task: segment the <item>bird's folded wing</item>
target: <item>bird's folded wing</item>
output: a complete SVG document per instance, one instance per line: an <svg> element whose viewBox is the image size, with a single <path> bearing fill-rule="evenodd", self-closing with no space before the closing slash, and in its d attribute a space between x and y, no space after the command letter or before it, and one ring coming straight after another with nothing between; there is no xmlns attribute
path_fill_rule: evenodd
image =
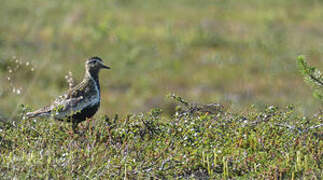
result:
<svg viewBox="0 0 323 180"><path fill-rule="evenodd" d="M66 118L66 117L74 114L82 110L83 105L86 103L86 99L84 99L81 95L80 97L67 99L58 100L58 99L54 102L56 103L51 106L51 111L54 117L60 119Z"/></svg>
<svg viewBox="0 0 323 180"><path fill-rule="evenodd" d="M81 96L83 91L85 87L85 86L84 82L81 82L81 83L74 87L64 95L66 96L64 97L69 98L76 98Z"/></svg>
<svg viewBox="0 0 323 180"><path fill-rule="evenodd" d="M46 117L53 116L58 119L62 119L67 117L68 115L72 114L81 110L81 106L80 105L85 103L82 103L83 97L73 98L67 99L63 96L57 98L53 104L40 109L33 112L30 112L26 113L26 117L28 118L41 117Z"/></svg>

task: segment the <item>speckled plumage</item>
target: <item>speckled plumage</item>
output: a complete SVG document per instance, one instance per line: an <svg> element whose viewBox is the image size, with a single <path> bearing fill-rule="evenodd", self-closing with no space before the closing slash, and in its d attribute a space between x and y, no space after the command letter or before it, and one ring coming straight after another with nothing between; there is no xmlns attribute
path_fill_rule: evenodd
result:
<svg viewBox="0 0 323 180"><path fill-rule="evenodd" d="M100 84L98 75L101 68L111 69L103 64L102 61L99 57L93 57L88 59L85 64L86 70L84 78L82 82L67 92L62 96L59 97L50 105L35 111L27 113L26 116L27 118L42 117L52 117L57 120L71 122L73 123L73 128L77 126L77 124L91 117L96 113L99 108L100 104Z"/></svg>

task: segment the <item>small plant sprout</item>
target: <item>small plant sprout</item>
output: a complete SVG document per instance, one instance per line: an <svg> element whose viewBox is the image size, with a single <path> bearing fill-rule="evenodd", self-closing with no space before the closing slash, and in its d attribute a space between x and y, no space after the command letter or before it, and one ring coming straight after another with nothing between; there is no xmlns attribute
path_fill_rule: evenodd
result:
<svg viewBox="0 0 323 180"><path fill-rule="evenodd" d="M298 58L297 60L299 68L304 77L305 81L312 87L313 91L313 96L322 101L323 101L323 76L321 72L321 71L314 67L309 65L305 59L305 57L303 56L298 56Z"/></svg>
<svg viewBox="0 0 323 180"><path fill-rule="evenodd" d="M65 78L69 86L69 89L71 89L75 86L75 82L74 82L72 73L70 70L67 75L66 74Z"/></svg>

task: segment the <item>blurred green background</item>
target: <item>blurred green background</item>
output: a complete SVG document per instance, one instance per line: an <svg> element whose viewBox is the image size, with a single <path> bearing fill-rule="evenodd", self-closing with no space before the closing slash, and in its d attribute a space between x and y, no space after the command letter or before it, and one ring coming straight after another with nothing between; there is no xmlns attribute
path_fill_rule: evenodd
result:
<svg viewBox="0 0 323 180"><path fill-rule="evenodd" d="M237 110L242 110L254 103L258 108L262 108L267 104L275 104L281 106L295 104L300 112L307 114L322 108L322 104L312 97L310 88L304 83L296 65L296 57L303 53L311 64L323 70L323 2L318 0L247 0L243 1L227 0L151 0L147 1L139 0L90 1L36 0L25 1L17 0L2 0L0 8L0 112L8 116L15 113L18 104L27 104L34 109L46 105L64 92L68 87L65 77L70 70L78 83L83 77L85 59L92 56L101 56L106 64L112 67L112 71L103 71L100 75L102 94L102 105L99 113L122 113L143 111L155 107L170 109L175 105L165 97L168 93L173 92L192 101L202 103L220 102Z"/></svg>

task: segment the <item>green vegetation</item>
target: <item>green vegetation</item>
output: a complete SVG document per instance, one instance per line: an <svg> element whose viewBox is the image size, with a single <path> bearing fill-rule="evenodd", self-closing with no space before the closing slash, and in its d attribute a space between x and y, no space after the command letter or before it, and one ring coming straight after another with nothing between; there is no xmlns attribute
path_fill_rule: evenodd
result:
<svg viewBox="0 0 323 180"><path fill-rule="evenodd" d="M323 2L318 0L247 0L243 1L229 0L175 0L119 0L67 1L33 0L29 1L13 0L2 0L0 8L0 175L6 179L96 179L141 179L145 178L172 179L176 178L233 179L321 179L323 175L322 168L322 121L323 117L322 102L312 97L311 90L305 85L294 58L303 53L309 62L302 57L298 57L298 64L307 82L312 86L315 96L322 100L322 76L318 69L323 70L322 18ZM102 96L101 109L93 119L81 124L81 135L73 134L70 124L47 119L24 120L23 116L25 112L48 104L83 77L85 59L91 56L100 56L113 70L100 73ZM181 96L172 95L165 97L171 91Z"/></svg>
<svg viewBox="0 0 323 180"><path fill-rule="evenodd" d="M159 179L188 178L220 179L235 178L248 179L252 178L261 179L298 179L302 178L315 179L322 177L322 125L317 125L322 121L323 113L321 112L310 117L304 117L295 112L293 106L281 110L271 105L262 112L255 111L251 106L247 112L238 114L230 113L217 104L195 105L187 102L179 97L171 96L183 104L172 118L163 118L161 109L155 109L147 113L130 115L120 118L116 117L112 119L107 116L83 123L81 129L82 135L71 134L71 127L65 123L43 119L31 120L23 120L16 123L3 125L0 146L1 160L0 173L2 177L22 179L64 178L69 179L81 178L90 179L130 179L155 178Z"/></svg>
<svg viewBox="0 0 323 180"><path fill-rule="evenodd" d="M18 0L4 0L0 7L0 91L0 112L10 117L19 104L28 104L35 109L44 105L63 93L68 86L64 78L71 71L76 84L83 78L85 59L94 55L102 57L106 64L111 66L112 70L101 74L103 105L105 111L100 113L115 113L142 112L157 107L172 108L173 104L165 100L165 95L172 92L201 103L219 102L239 111L252 104L262 111L269 104L275 104L283 107L293 103L297 110L308 115L316 112L322 107L322 103L312 98L311 92L299 74L294 58L303 53L309 60L309 64L323 70L322 39L321 28L323 24L321 14L323 7L322 1L312 0L249 0L245 1L227 0L204 0L200 2L193 0L150 0L143 3L142 0L68 1L33 0L22 3ZM9 74L3 61L16 60L35 66L35 70L27 76L23 70L17 72L13 87L22 88L19 96L7 87Z"/></svg>
<svg viewBox="0 0 323 180"><path fill-rule="evenodd" d="M317 98L322 101L323 101L323 76L319 70L314 67L312 67L309 65L308 64L303 56L299 56L298 59L298 64L306 82L312 86L314 90L313 92L313 96Z"/></svg>

